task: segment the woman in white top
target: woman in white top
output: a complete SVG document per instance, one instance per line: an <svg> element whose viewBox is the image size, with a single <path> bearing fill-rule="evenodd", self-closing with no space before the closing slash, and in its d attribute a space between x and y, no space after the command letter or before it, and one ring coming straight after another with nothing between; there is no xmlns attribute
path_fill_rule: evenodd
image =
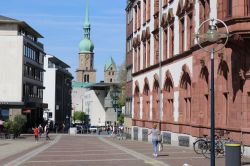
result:
<svg viewBox="0 0 250 166"><path fill-rule="evenodd" d="M158 135L160 135L160 133L158 129L157 128L157 124L153 124L153 128L152 129L148 134L148 135L152 134L152 138L153 152L153 156L156 157L157 157L157 153L158 141Z"/></svg>

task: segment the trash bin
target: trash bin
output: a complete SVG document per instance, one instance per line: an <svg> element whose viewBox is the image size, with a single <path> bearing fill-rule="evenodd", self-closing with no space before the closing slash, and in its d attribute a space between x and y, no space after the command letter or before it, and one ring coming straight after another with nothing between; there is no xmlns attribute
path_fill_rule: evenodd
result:
<svg viewBox="0 0 250 166"><path fill-rule="evenodd" d="M241 145L236 143L229 143L225 144L225 166L241 166Z"/></svg>

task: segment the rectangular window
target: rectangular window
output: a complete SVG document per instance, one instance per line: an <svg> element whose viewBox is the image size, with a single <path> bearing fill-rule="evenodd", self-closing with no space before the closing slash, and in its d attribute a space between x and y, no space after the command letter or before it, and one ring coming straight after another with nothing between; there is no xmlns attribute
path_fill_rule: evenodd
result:
<svg viewBox="0 0 250 166"><path fill-rule="evenodd" d="M146 68L146 42L144 42L143 45L143 68Z"/></svg>
<svg viewBox="0 0 250 166"><path fill-rule="evenodd" d="M184 19L182 19L181 21L180 19L179 26L179 31L180 31L179 35L181 36L179 38L180 42L179 40L180 46L179 50L180 48L180 53L184 52Z"/></svg>
<svg viewBox="0 0 250 166"><path fill-rule="evenodd" d="M143 0L143 25L146 21L147 8L147 4L146 1L148 0Z"/></svg>
<svg viewBox="0 0 250 166"><path fill-rule="evenodd" d="M169 58L172 58L174 55L174 26L171 26L170 29L170 36L169 40L170 38L169 46L170 50L169 51Z"/></svg>
<svg viewBox="0 0 250 166"><path fill-rule="evenodd" d="M159 62L159 41L158 37L155 37L154 45L155 53L155 60L154 64L160 63Z"/></svg>
<svg viewBox="0 0 250 166"><path fill-rule="evenodd" d="M135 6L134 11L135 21L134 28L135 26L135 31L137 31L137 6Z"/></svg>
<svg viewBox="0 0 250 166"><path fill-rule="evenodd" d="M232 16L232 0L227 0L227 16L230 17Z"/></svg>
<svg viewBox="0 0 250 166"><path fill-rule="evenodd" d="M137 70L137 50L138 49L134 48L134 72L137 72L136 68Z"/></svg>
<svg viewBox="0 0 250 166"><path fill-rule="evenodd" d="M138 68L137 71L141 71L140 70L141 65L140 67L140 61L141 57L140 59L141 55L140 47L138 47L138 66L137 64Z"/></svg>
<svg viewBox="0 0 250 166"><path fill-rule="evenodd" d="M159 12L159 0L154 0L154 13L155 13Z"/></svg>
<svg viewBox="0 0 250 166"><path fill-rule="evenodd" d="M247 5L246 3L247 10L246 8L247 11L247 14L249 17L250 13L250 0L246 0Z"/></svg>
<svg viewBox="0 0 250 166"><path fill-rule="evenodd" d="M141 25L141 7L142 6L138 5L138 27L136 28L140 29Z"/></svg>
<svg viewBox="0 0 250 166"><path fill-rule="evenodd" d="M150 20L151 10L151 0L147 0L147 16L146 17L148 18L146 18L148 22Z"/></svg>
<svg viewBox="0 0 250 166"><path fill-rule="evenodd" d="M164 39L163 48L163 55L164 59L167 59L167 55L168 51L167 53L168 49L168 38L167 34L168 36L167 30L168 29L164 30L164 37L163 41Z"/></svg>
<svg viewBox="0 0 250 166"><path fill-rule="evenodd" d="M151 66L150 65L150 38L147 42L147 67Z"/></svg>
<svg viewBox="0 0 250 166"><path fill-rule="evenodd" d="M188 45L189 50L193 44L193 37L192 39L193 32L193 28L192 21L193 23L192 14L191 14L188 16L189 22L188 21L189 26L188 39L187 38Z"/></svg>

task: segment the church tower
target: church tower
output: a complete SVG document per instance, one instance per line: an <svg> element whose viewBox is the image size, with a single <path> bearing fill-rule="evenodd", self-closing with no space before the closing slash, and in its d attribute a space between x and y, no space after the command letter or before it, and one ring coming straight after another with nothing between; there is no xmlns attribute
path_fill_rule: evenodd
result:
<svg viewBox="0 0 250 166"><path fill-rule="evenodd" d="M116 65L112 57L110 57L107 61L104 68L104 82L107 83L116 83L117 81L117 70Z"/></svg>
<svg viewBox="0 0 250 166"><path fill-rule="evenodd" d="M80 82L88 82L95 83L96 81L96 71L94 68L94 54L93 49L94 51L94 45L92 41L90 39L90 34L91 26L89 20L88 4L88 0L86 0L86 6L85 15L85 19L83 28L84 32L84 36L79 45L79 66L77 70L76 69L77 81Z"/></svg>

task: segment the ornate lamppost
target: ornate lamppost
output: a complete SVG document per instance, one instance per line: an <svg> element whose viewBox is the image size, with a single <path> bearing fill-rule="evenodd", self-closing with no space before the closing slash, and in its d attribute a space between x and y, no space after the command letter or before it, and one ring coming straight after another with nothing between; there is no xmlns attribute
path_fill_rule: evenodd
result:
<svg viewBox="0 0 250 166"><path fill-rule="evenodd" d="M211 157L210 164L211 166L215 166L215 117L214 108L215 108L214 104L215 100L214 93L214 53L219 51L223 49L228 41L229 33L227 26L222 20L211 18L213 19L208 19L201 23L196 34L196 40L200 48L204 50L205 51L210 53L211 69L210 95L211 103L211 118L210 116L211 124L210 134L211 138ZM225 41L224 41L222 46L216 49L212 47L211 49L206 48L202 46L202 42L209 42L213 43L223 38L225 38ZM216 25L217 22L222 24L226 30L226 33L224 33L218 32L218 28ZM209 26L207 32L205 33L201 33L200 35L200 31L201 27L205 26L209 21Z"/></svg>

